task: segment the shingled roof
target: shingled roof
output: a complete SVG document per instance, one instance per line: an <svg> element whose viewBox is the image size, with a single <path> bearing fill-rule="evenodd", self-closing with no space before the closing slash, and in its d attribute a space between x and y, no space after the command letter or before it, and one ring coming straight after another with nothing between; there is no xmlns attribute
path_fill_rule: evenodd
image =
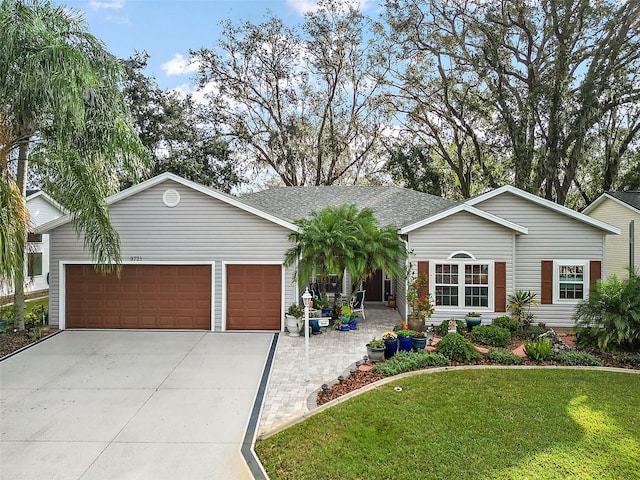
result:
<svg viewBox="0 0 640 480"><path fill-rule="evenodd" d="M346 204L354 204L360 209L367 207L372 209L381 226L393 225L400 228L414 223L424 218L454 206L456 202L432 195L394 186L305 186L301 187L277 187L253 193L246 194L240 197L240 201L278 217L291 222L301 218L307 218L312 211L318 211L328 206L338 206Z"/></svg>
<svg viewBox="0 0 640 480"><path fill-rule="evenodd" d="M640 191L608 191L607 194L635 208L636 209L640 210Z"/></svg>

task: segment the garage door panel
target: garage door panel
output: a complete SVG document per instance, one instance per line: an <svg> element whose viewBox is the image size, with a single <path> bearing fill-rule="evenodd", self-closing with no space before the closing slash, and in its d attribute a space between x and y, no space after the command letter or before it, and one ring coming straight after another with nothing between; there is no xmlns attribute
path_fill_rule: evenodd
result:
<svg viewBox="0 0 640 480"><path fill-rule="evenodd" d="M281 283L282 269L281 265L227 265L226 273L227 315L226 324L228 330L279 330L281 326Z"/></svg>
<svg viewBox="0 0 640 480"><path fill-rule="evenodd" d="M207 329L211 329L211 265L124 265L119 278L114 274L101 275L90 265L66 265L66 327L71 328Z"/></svg>

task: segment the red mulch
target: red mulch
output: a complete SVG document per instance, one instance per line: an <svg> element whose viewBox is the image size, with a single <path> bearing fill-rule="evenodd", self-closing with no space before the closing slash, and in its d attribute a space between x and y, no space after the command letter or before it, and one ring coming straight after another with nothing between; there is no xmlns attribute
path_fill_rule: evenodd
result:
<svg viewBox="0 0 640 480"><path fill-rule="evenodd" d="M358 389L364 386L384 378L383 376L371 370L366 371L356 370L357 371L344 379L342 383L337 383L329 387L329 389L324 393L321 389L318 395L317 404L321 405L350 392Z"/></svg>
<svg viewBox="0 0 640 480"><path fill-rule="evenodd" d="M317 399L317 405L319 406L369 384L379 380L385 377L376 373L372 370L363 371L362 368L358 370L343 380L342 384L338 383L330 386L325 392L319 391ZM622 364L616 361L611 353L605 353L598 351L590 351L588 352L600 358L604 367L610 367L632 369L634 368L628 365ZM566 366L563 364L555 361L537 362L528 358L522 358L521 365L532 366ZM495 364L484 356L483 358L469 363L462 363L451 361L451 366L474 365L490 365ZM561 333L562 340L572 349L575 347L575 334L567 333L566 336ZM508 348L511 352L524 343L523 339L513 338Z"/></svg>

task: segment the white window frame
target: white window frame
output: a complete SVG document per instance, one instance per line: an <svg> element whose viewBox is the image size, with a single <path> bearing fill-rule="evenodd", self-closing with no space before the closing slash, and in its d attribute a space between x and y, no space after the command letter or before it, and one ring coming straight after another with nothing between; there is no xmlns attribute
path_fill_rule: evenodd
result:
<svg viewBox="0 0 640 480"><path fill-rule="evenodd" d="M458 306L443 306L436 304L436 311L458 311L462 310L467 311L490 312L494 311L495 288L494 273L494 266L495 262L491 260L456 259L451 259L429 260L429 290L433 301L435 302L436 296L436 276L435 272L437 264L451 265L455 263L458 267ZM477 307L465 306L465 265L487 265L488 269L488 281L487 285L488 291L488 303L487 307Z"/></svg>
<svg viewBox="0 0 640 480"><path fill-rule="evenodd" d="M587 298L589 293L590 273L589 268L590 264L589 260L582 260L562 259L562 260L553 260L553 303L576 304ZM583 266L583 299L564 299L560 298L560 266Z"/></svg>

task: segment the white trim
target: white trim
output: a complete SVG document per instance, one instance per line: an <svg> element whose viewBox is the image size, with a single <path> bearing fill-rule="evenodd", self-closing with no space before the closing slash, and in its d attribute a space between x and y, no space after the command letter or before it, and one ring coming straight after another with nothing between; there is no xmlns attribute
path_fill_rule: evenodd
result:
<svg viewBox="0 0 640 480"><path fill-rule="evenodd" d="M228 204L267 220L293 231L299 231L299 226L279 218L253 207L243 203L237 199L191 181L187 180L172 173L166 172L146 181L142 182L111 196L106 199L106 205L111 205L136 194L166 181L172 181ZM72 215L65 215L41 225L38 229L38 232L46 232L70 222L72 219Z"/></svg>
<svg viewBox="0 0 640 480"><path fill-rule="evenodd" d="M399 230L399 234L407 234L417 229L463 211L477 216L515 231L522 234L528 234L528 229L527 228L499 217L469 205L465 204L461 204L443 211L435 215L426 218L418 222L404 227Z"/></svg>
<svg viewBox="0 0 640 480"><path fill-rule="evenodd" d="M553 260L553 304L575 305L588 298L590 284L590 260L578 259L560 259L556 260ZM560 284L559 277L559 266L583 266L583 278L582 282L583 288L583 298L579 299L561 299L559 296L559 288Z"/></svg>
<svg viewBox="0 0 640 480"><path fill-rule="evenodd" d="M449 259L429 259L429 278L434 280L429 282L429 292L435 303L436 275L435 270L437 264L443 264L450 265L454 264L458 265L458 280L457 285L459 290L458 297L458 305L454 306L441 306L436 303L435 312L451 312L464 310L485 313L494 313L495 304L495 260ZM488 265L488 284L479 286L486 286L488 289L488 307L468 306L464 305L465 293L464 289L466 285L464 281L465 272L464 265Z"/></svg>
<svg viewBox="0 0 640 480"><path fill-rule="evenodd" d="M59 260L58 283L59 283L58 294L58 303L59 307L58 316L58 327L61 331L66 328L66 306L65 302L66 294L66 265L96 265L97 262L90 260ZM160 261L146 260L141 261L122 261L121 265L210 265L212 274L211 322L210 325L210 331L215 331L215 316L214 312L215 308L215 289L214 285L215 261L174 261L164 260Z"/></svg>
<svg viewBox="0 0 640 480"><path fill-rule="evenodd" d="M451 260L476 260L475 256L466 251L464 251L460 250L460 251L453 252L453 253L449 255L448 259ZM462 255L460 254L467 255L467 257L454 257L457 255Z"/></svg>
<svg viewBox="0 0 640 480"><path fill-rule="evenodd" d="M509 185L506 185L499 188L480 195L477 197L467 200L464 204L471 205L475 205L489 199L507 192L515 195L570 217L577 220L613 234L620 234L620 229L591 217L582 213L577 212L567 207L558 204L552 201L542 198Z"/></svg>
<svg viewBox="0 0 640 480"><path fill-rule="evenodd" d="M221 262L222 274L221 297L221 331L227 331L226 325L227 321L227 299L226 295L227 289L227 272L226 267L229 265L281 265L281 326L280 331L284 331L285 324L284 319L285 293L285 281L286 269L283 261L264 261L242 260L228 260Z"/></svg>
<svg viewBox="0 0 640 480"><path fill-rule="evenodd" d="M34 199L41 197L51 205L59 211L60 215L64 215L65 209L56 201L52 198L43 190L39 190L39 191L34 193L30 195L25 198L25 204Z"/></svg>
<svg viewBox="0 0 640 480"><path fill-rule="evenodd" d="M589 205L582 210L582 213L587 215L601 203L608 199L620 205L629 209L636 214L640 214L640 210L629 204L605 192L601 195Z"/></svg>

